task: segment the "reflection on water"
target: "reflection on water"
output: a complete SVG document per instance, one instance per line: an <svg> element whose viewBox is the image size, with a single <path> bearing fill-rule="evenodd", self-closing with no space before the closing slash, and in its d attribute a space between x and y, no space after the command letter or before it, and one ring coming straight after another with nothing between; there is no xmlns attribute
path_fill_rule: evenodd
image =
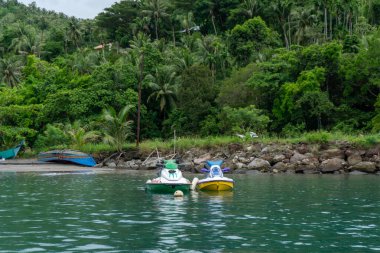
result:
<svg viewBox="0 0 380 253"><path fill-rule="evenodd" d="M182 198L175 198L171 195L149 194L144 191L144 183L149 176L134 174L80 175L62 175L50 177L35 175L0 174L0 252L121 252L132 251L155 252L244 252L380 252L380 218L380 177L371 176L342 177L338 176L235 176L236 186L234 192L196 192L186 195Z"/></svg>

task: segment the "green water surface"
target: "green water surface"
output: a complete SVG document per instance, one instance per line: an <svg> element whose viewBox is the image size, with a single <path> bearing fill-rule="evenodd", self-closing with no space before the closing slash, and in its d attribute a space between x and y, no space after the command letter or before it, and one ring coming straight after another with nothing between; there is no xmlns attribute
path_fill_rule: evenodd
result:
<svg viewBox="0 0 380 253"><path fill-rule="evenodd" d="M234 175L236 186L235 191L222 194L192 193L181 199L176 199L171 195L148 194L144 190L144 182L155 175L136 173L78 175L49 175L27 174L21 175L0 173L0 252L380 252L380 176L290 175Z"/></svg>

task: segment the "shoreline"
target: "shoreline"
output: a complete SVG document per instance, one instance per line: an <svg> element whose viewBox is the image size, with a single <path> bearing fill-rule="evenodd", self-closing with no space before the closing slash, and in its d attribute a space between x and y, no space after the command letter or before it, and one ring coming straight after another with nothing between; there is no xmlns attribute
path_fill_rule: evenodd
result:
<svg viewBox="0 0 380 253"><path fill-rule="evenodd" d="M380 145L376 145L366 148L354 145L348 142L335 141L337 142L317 144L300 143L292 144L270 143L272 144L256 143L243 144L239 143L231 143L223 146L219 146L208 148L193 148L179 151L176 155L181 170L194 173L200 173L206 160L224 160L224 167L229 167L233 174L276 173L315 174L380 174ZM120 159L111 159L103 164L107 167L116 169L139 170L151 170L155 169L157 158L156 154L148 154L134 150L127 151ZM107 157L104 153L95 154L98 161L102 161L102 158ZM170 157L171 153L167 152L165 153L160 153L160 157Z"/></svg>
<svg viewBox="0 0 380 253"><path fill-rule="evenodd" d="M232 174L258 174L262 173L277 174L380 174L380 145L375 145L367 148L356 146L347 142L336 142L322 144L306 143L289 144L273 143L269 144L261 143L232 143L225 145L206 148L193 148L177 151L176 157L181 171L200 174L206 160L224 160L224 167L230 167ZM13 172L60 172L73 173L83 171L89 171L94 173L132 171L151 171L156 169L157 154L154 150L148 155L146 151L133 149L125 151L119 159L110 159L104 162L105 158L109 157L109 153L99 152L93 155L98 164L96 167L86 167L70 164L49 163L41 162L36 159L19 159L0 161L0 172L8 171ZM166 156L166 160L175 156L167 151L159 154L160 159Z"/></svg>
<svg viewBox="0 0 380 253"><path fill-rule="evenodd" d="M79 166L71 164L47 163L37 161L37 159L14 159L10 160L0 161L0 173L106 173L115 171L114 169L110 168L89 167Z"/></svg>

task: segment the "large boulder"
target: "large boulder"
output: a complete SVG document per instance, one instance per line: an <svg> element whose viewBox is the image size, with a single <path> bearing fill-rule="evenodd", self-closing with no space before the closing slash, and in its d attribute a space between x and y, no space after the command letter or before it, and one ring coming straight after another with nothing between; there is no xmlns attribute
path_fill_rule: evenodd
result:
<svg viewBox="0 0 380 253"><path fill-rule="evenodd" d="M346 164L344 160L339 158L331 158L333 159L329 159L322 162L320 166L321 171L325 173L338 171L344 168L345 163Z"/></svg>
<svg viewBox="0 0 380 253"><path fill-rule="evenodd" d="M265 160L258 158L256 158L251 162L247 166L249 170L269 170L270 166L271 167L269 162Z"/></svg>
<svg viewBox="0 0 380 253"><path fill-rule="evenodd" d="M309 152L309 149L307 145L305 144L301 144L299 147L298 145L296 149L297 151L297 152L301 154L305 154Z"/></svg>
<svg viewBox="0 0 380 253"><path fill-rule="evenodd" d="M378 156L380 155L380 151L378 147L374 148L373 148L366 151L365 156L367 157L371 157L376 155Z"/></svg>
<svg viewBox="0 0 380 253"><path fill-rule="evenodd" d="M273 162L276 163L281 162L286 159L285 155L281 154L277 154L279 155L275 155L273 158Z"/></svg>
<svg viewBox="0 0 380 253"><path fill-rule="evenodd" d="M292 164L299 162L301 162L303 160L309 158L305 155L301 154L297 152L295 152L293 156L290 159L290 163L294 163Z"/></svg>
<svg viewBox="0 0 380 253"><path fill-rule="evenodd" d="M272 166L272 171L276 171L274 170L281 171L286 171L287 169L287 164L286 164L282 162L277 162L276 164Z"/></svg>
<svg viewBox="0 0 380 253"><path fill-rule="evenodd" d="M359 162L359 163L354 165L350 167L349 168L350 171L354 171L355 170L370 173L374 173L376 170L377 169L375 163L373 162Z"/></svg>
<svg viewBox="0 0 380 253"><path fill-rule="evenodd" d="M320 172L317 165L313 163L311 163L309 164L301 166L303 167L303 173L306 174L319 174Z"/></svg>
<svg viewBox="0 0 380 253"><path fill-rule="evenodd" d="M115 162L111 162L106 165L110 168L116 168L117 166Z"/></svg>
<svg viewBox="0 0 380 253"><path fill-rule="evenodd" d="M348 164L351 166L352 166L361 162L362 162L362 158L359 153L354 153L348 157L347 160Z"/></svg>
<svg viewBox="0 0 380 253"><path fill-rule="evenodd" d="M194 159L194 164L198 165L203 163L208 160L211 160L211 156L208 152L207 154L205 154L198 158Z"/></svg>
<svg viewBox="0 0 380 253"><path fill-rule="evenodd" d="M156 158L150 158L146 160L141 164L140 168L141 167L143 169L149 170L153 170L157 168L157 163L158 159Z"/></svg>
<svg viewBox="0 0 380 253"><path fill-rule="evenodd" d="M334 149L330 149L323 151L320 157L321 161L326 160L334 158L337 158L344 159L345 157L344 151L336 148Z"/></svg>

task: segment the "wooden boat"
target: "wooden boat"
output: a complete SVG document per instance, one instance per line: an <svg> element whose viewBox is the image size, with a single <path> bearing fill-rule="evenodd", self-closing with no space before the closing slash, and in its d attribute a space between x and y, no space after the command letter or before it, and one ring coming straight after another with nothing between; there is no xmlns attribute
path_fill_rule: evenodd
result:
<svg viewBox="0 0 380 253"><path fill-rule="evenodd" d="M3 151L0 151L0 160L5 159L11 159L16 157L21 148L24 144L25 143L23 139L16 147Z"/></svg>
<svg viewBox="0 0 380 253"><path fill-rule="evenodd" d="M227 168L221 169L221 166L223 162L222 160L218 161L207 161L206 164L207 168L202 169L203 172L208 173L205 179L197 180L194 182L197 184L197 188L200 190L211 191L228 191L233 189L234 185L234 180L230 178L224 176L223 173L229 171L229 169Z"/></svg>
<svg viewBox="0 0 380 253"><path fill-rule="evenodd" d="M159 193L173 193L178 190L180 190L185 193L189 192L191 184L189 180L183 177L182 173L178 168L178 164L173 160L164 160L162 164L158 164L157 168L160 168L159 177L154 179L146 181L146 190L150 192Z"/></svg>
<svg viewBox="0 0 380 253"><path fill-rule="evenodd" d="M67 163L71 163L80 165L85 166L92 167L96 165L96 163L92 156L78 151L70 150L52 150L54 151L42 152L38 155L38 159L39 161L48 162Z"/></svg>

